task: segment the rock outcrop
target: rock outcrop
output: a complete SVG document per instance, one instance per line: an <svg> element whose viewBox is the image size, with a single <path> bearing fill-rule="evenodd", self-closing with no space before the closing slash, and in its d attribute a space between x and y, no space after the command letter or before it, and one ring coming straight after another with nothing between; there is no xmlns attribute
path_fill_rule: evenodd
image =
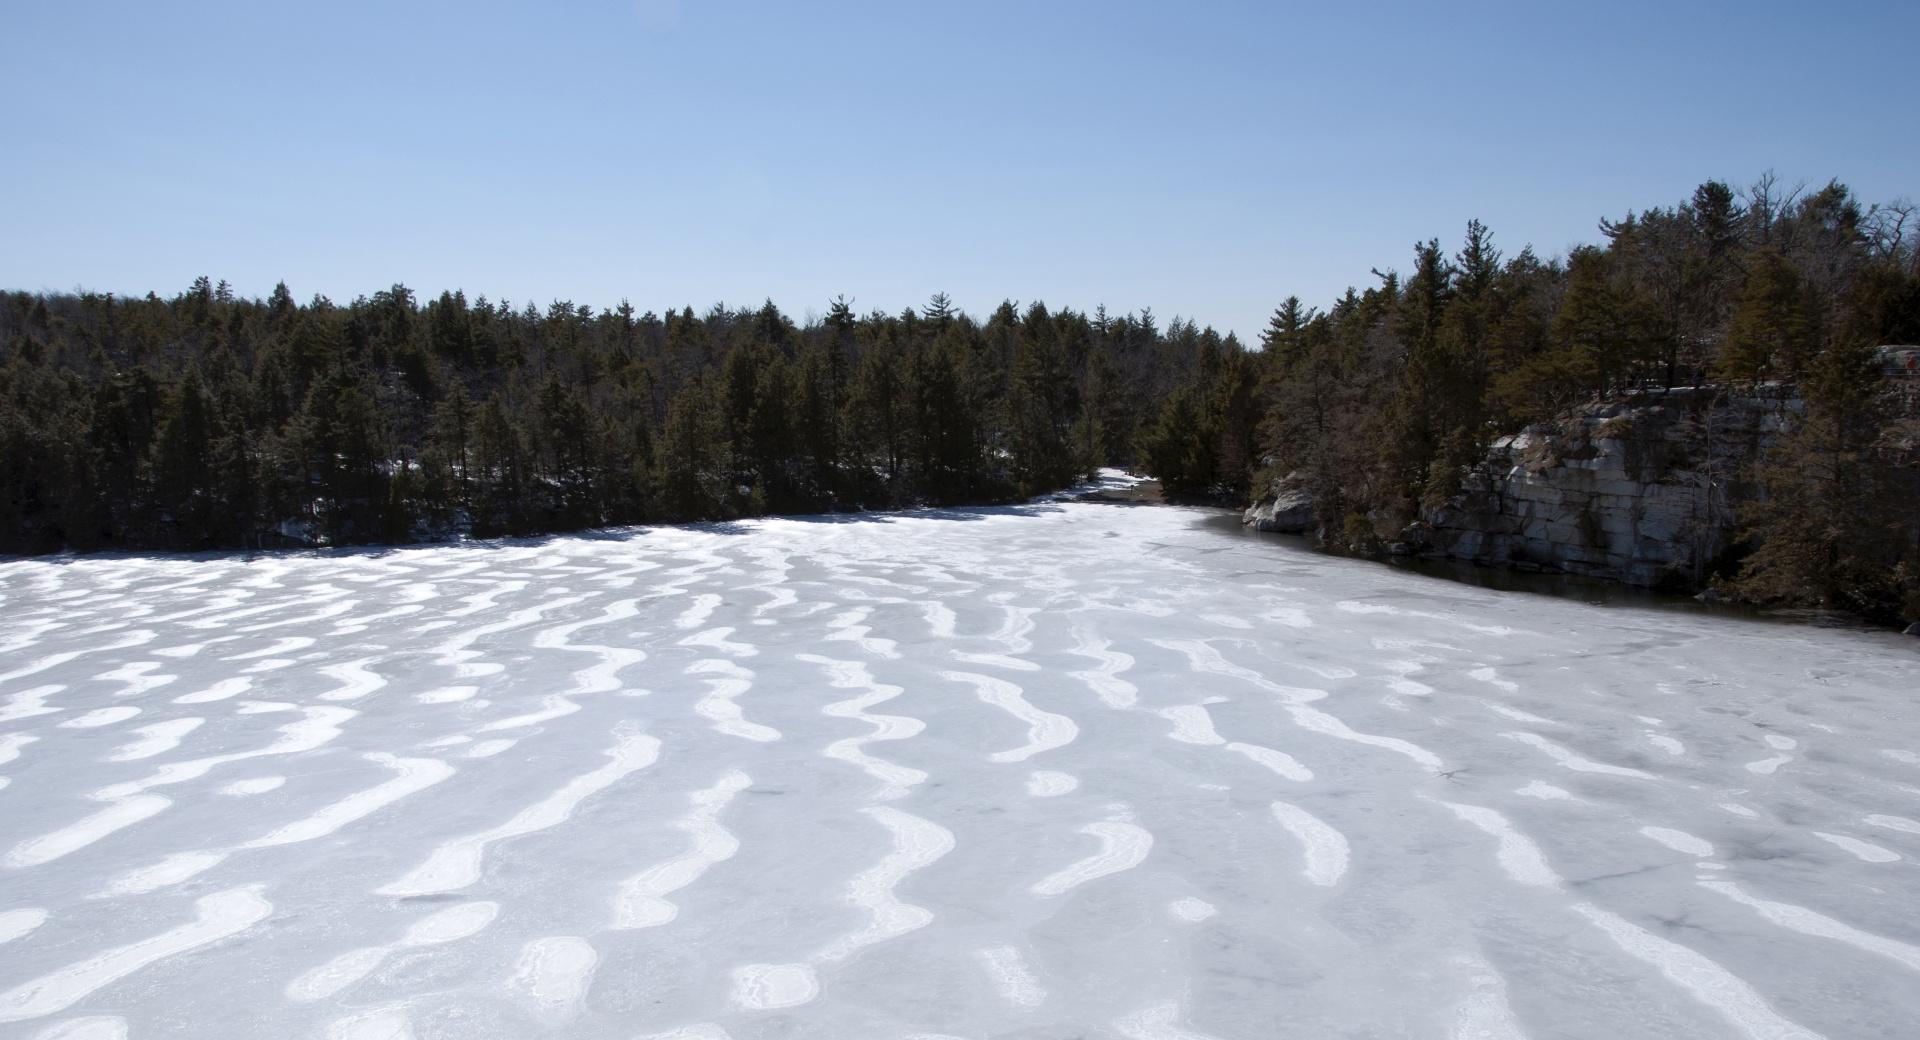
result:
<svg viewBox="0 0 1920 1040"><path fill-rule="evenodd" d="M1750 493L1741 483L1749 466L1804 406L1787 388L1773 387L1735 394L1718 387L1645 391L1576 408L1553 423L1538 424L1494 441L1483 461L1466 476L1462 490L1439 507L1423 509L1414 523L1384 540L1393 554L1458 559L1522 570L1564 571L1646 586L1694 586L1735 535L1734 505ZM1278 479L1245 513L1242 521L1264 531L1313 534L1319 522L1304 472Z"/></svg>
<svg viewBox="0 0 1920 1040"><path fill-rule="evenodd" d="M1484 462L1469 475L1461 492L1438 508L1427 509L1401 537L1416 553L1528 569L1556 570L1612 579L1643 586L1694 586L1734 537L1734 504L1749 496L1741 481L1754 461L1805 407L1789 390L1775 387L1740 393L1703 386L1642 392L1577 408L1555 423L1538 425L1494 441Z"/></svg>
<svg viewBox="0 0 1920 1040"><path fill-rule="evenodd" d="M1291 534L1301 534L1311 532L1316 524L1314 501L1306 486L1304 474L1296 472L1274 483L1265 496L1250 506L1243 515L1243 522L1261 531Z"/></svg>
<svg viewBox="0 0 1920 1040"><path fill-rule="evenodd" d="M1791 385L1765 384L1755 387L1690 387L1640 391L1578 407L1552 421L1494 440L1483 460L1463 480L1462 490L1438 507L1422 509L1414 523L1392 534L1386 510L1368 516L1392 554L1458 559L1522 570L1562 571L1650 587L1697 588L1737 535L1737 508L1758 493L1749 483L1753 465L1783 432L1793 427L1806 408ZM1890 433L1896 448L1920 456L1920 346L1879 347L1894 426ZM1304 472L1276 480L1245 513L1244 522L1266 532L1315 533L1319 523Z"/></svg>

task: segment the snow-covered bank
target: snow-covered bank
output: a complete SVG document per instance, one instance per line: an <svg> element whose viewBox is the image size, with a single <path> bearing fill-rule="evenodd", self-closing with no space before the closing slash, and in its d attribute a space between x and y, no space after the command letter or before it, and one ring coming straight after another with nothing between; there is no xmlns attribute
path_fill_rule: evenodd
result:
<svg viewBox="0 0 1920 1040"><path fill-rule="evenodd" d="M1062 501L996 509L782 520L594 538L259 559L92 559L0 563L0 1036L141 1037L1217 1037L1903 1037L1920 1013L1920 659L1901 637L1763 625L1495 593L1332 557L1292 554L1212 528L1207 511Z"/></svg>

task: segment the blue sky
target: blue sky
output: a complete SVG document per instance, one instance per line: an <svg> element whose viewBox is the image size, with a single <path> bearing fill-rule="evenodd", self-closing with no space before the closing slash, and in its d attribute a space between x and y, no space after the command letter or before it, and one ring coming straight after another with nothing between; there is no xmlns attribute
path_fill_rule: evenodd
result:
<svg viewBox="0 0 1920 1040"><path fill-rule="evenodd" d="M460 286L470 295L653 308L774 302L799 318L844 292L861 311L917 305L938 289L979 315L1003 300L1186 316L1251 339L1289 292L1317 305L1407 259L1416 238L1456 242L1468 218L1484 219L1509 253L1530 242L1547 255L1596 238L1597 217L1677 201L1708 177L1744 184L1768 169L1787 181L1842 179L1867 201L1920 195L1920 152L1910 68L1920 4L1350 4L1065 2L793 3L675 0L525 4L38 3L9 10L0 81L10 120L0 158L0 288L175 293L201 272L258 296L284 278L301 300L319 291L341 301L401 281L425 295Z"/></svg>

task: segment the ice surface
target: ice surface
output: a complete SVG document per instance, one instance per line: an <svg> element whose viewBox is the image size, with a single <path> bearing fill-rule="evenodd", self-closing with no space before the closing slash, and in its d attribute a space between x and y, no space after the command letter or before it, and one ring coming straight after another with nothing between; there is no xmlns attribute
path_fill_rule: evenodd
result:
<svg viewBox="0 0 1920 1040"><path fill-rule="evenodd" d="M1906 1038L1920 1014L1920 657L1912 640L1499 593L1304 552L1224 528L1205 510L1062 502L1010 508L791 520L416 549L242 557L101 557L0 562L0 1038L646 1038L1204 1038Z"/></svg>

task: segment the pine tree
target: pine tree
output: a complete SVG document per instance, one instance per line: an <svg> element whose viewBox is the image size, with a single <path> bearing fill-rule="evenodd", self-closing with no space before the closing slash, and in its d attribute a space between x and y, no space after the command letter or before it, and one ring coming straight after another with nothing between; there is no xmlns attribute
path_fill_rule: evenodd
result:
<svg viewBox="0 0 1920 1040"><path fill-rule="evenodd" d="M1394 311L1394 327L1405 350L1404 381L1390 408L1393 434L1385 446L1385 461L1404 502L1417 499L1428 486L1444 434L1442 417L1451 366L1442 339L1442 331L1454 294L1454 269L1435 240L1416 244L1414 275L1408 280Z"/></svg>
<svg viewBox="0 0 1920 1040"><path fill-rule="evenodd" d="M216 474L211 464L214 430L210 401L196 370L190 369L174 392L171 408L153 445L150 475L166 542L183 547L200 548L213 530L216 505L213 482Z"/></svg>
<svg viewBox="0 0 1920 1040"><path fill-rule="evenodd" d="M763 508L758 511L788 512L805 508L809 504L800 497L793 461L799 450L799 439L794 416L798 392L792 379L791 366L776 353L758 370L747 427L746 450L750 456L749 468L754 478L752 485L760 496Z"/></svg>
<svg viewBox="0 0 1920 1040"><path fill-rule="evenodd" d="M1073 457L1078 471L1090 475L1096 469L1120 462L1116 424L1112 419L1117 378L1105 343L1104 330L1089 351L1079 392L1080 405L1078 419L1075 424ZM1102 317L1094 325L1098 329L1108 323Z"/></svg>
<svg viewBox="0 0 1920 1040"><path fill-rule="evenodd" d="M99 525L69 526L69 534L91 546L96 530L137 544L151 508L143 493L148 486L145 470L164 405L161 387L148 368L138 367L109 375L95 388L89 421L89 456L82 466L87 472L87 486L99 496L98 507L81 506L87 512L97 514Z"/></svg>
<svg viewBox="0 0 1920 1040"><path fill-rule="evenodd" d="M877 453L882 464L889 496L895 495L901 481L909 433L909 416L906 408L904 379L894 351L889 348L868 351L859 367L849 408L851 415L850 427L861 445Z"/></svg>
<svg viewBox="0 0 1920 1040"><path fill-rule="evenodd" d="M960 345L949 335L918 350L912 356L907 387L913 433L917 449L917 476L920 493L935 504L953 504L969 500L983 483L976 427L977 418L965 357Z"/></svg>
<svg viewBox="0 0 1920 1040"><path fill-rule="evenodd" d="M471 360L472 340L467 302L462 292L444 292L429 308L428 326L430 346L435 354L456 364L466 364Z"/></svg>
<svg viewBox="0 0 1920 1040"><path fill-rule="evenodd" d="M1210 482L1213 493L1237 500L1244 498L1249 488L1253 470L1259 463L1256 438L1260 417L1257 393L1258 383L1254 361L1236 348L1228 353L1213 384L1208 404L1210 415L1208 424L1216 431L1215 472Z"/></svg>
<svg viewBox="0 0 1920 1040"><path fill-rule="evenodd" d="M1071 483L1081 466L1070 441L1079 406L1073 374L1053 328L1043 319L1031 319L1023 323L1013 366L1010 406L1010 447L1018 493L1029 496Z"/></svg>
<svg viewBox="0 0 1920 1040"><path fill-rule="evenodd" d="M714 385L702 377L681 391L672 402L658 448L657 482L668 518L680 520L727 519L733 515L732 461Z"/></svg>
<svg viewBox="0 0 1920 1040"><path fill-rule="evenodd" d="M1716 367L1721 378L1738 381L1796 378L1812 354L1817 334L1813 308L1797 273L1777 252L1766 250L1753 257L1748 278L1737 296L1733 315Z"/></svg>
<svg viewBox="0 0 1920 1040"><path fill-rule="evenodd" d="M1139 450L1150 472L1158 478L1166 494L1173 497L1211 496L1214 490L1213 481L1218 468L1216 455L1217 431L1210 424L1196 388L1188 385L1177 390L1166 398L1155 420L1144 429Z"/></svg>
<svg viewBox="0 0 1920 1040"><path fill-rule="evenodd" d="M258 547L259 539L256 529L262 502L257 463L248 446L248 437L244 428L235 423L228 423L213 443L210 461L214 513L204 545L223 547Z"/></svg>
<svg viewBox="0 0 1920 1040"><path fill-rule="evenodd" d="M922 314L932 333L936 335L945 331L958 314L957 308L953 304L949 296L943 292L935 292L922 310Z"/></svg>
<svg viewBox="0 0 1920 1040"><path fill-rule="evenodd" d="M806 467L807 500L817 507L830 507L837 504L845 492L842 465L841 413L834 361L835 346L818 343L804 354L800 366L798 396L793 419L797 426L797 444Z"/></svg>
<svg viewBox="0 0 1920 1040"><path fill-rule="evenodd" d="M501 396L495 392L481 407L473 425L470 488L473 532L478 535L517 533L526 528L528 505L525 488L530 479L525 437L513 421Z"/></svg>
<svg viewBox="0 0 1920 1040"><path fill-rule="evenodd" d="M550 372L540 391L537 412L543 474L559 494L554 507L559 525L577 527L599 522L599 515L592 473L595 458L593 422L577 394Z"/></svg>
<svg viewBox="0 0 1920 1040"><path fill-rule="evenodd" d="M296 306L290 291L284 281L278 281L275 286L268 300L270 326L277 332L284 329L295 316Z"/></svg>
<svg viewBox="0 0 1920 1040"><path fill-rule="evenodd" d="M443 469L447 485L446 494L451 503L461 508L470 508L472 500L470 453L474 420L472 404L463 386L456 382L435 408L428 454L433 463Z"/></svg>
<svg viewBox="0 0 1920 1040"><path fill-rule="evenodd" d="M384 422L372 398L365 390L342 377L313 390L303 419L296 419L310 430L310 445L319 474L319 520L329 544L346 544L379 538L383 530L382 515L388 500L386 465L389 458Z"/></svg>
<svg viewBox="0 0 1920 1040"><path fill-rule="evenodd" d="M1569 265L1564 293L1550 324L1547 346L1493 378L1493 398L1500 409L1522 420L1547 419L1587 395L1607 389L1633 359L1641 355L1632 308L1613 284L1611 267L1606 254L1595 248L1576 249Z"/></svg>
<svg viewBox="0 0 1920 1040"><path fill-rule="evenodd" d="M1765 495L1744 508L1745 536L1757 546L1744 562L1735 589L1756 601L1837 607L1878 617L1896 618L1901 607L1900 564L1908 546L1911 515L1893 491L1895 472L1876 450L1884 423L1878 358L1863 340L1832 345L1814 360L1803 385L1807 413L1760 464L1757 475Z"/></svg>
<svg viewBox="0 0 1920 1040"><path fill-rule="evenodd" d="M1297 360L1302 348L1301 340L1305 329L1317 317L1314 309L1303 305L1298 296L1289 295L1275 311L1261 337L1263 354L1271 366L1283 372L1291 368Z"/></svg>

